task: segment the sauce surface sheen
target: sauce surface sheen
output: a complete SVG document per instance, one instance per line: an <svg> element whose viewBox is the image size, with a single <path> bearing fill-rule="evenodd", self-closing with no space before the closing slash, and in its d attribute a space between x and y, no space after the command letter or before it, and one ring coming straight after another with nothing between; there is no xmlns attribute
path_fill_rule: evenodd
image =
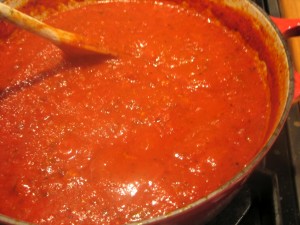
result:
<svg viewBox="0 0 300 225"><path fill-rule="evenodd" d="M57 47L26 32L17 30L1 45L0 60L2 64L0 68L0 160L0 213L31 222L42 224L121 224L158 216L184 206L203 197L236 175L255 155L261 147L267 127L270 112L269 91L266 83L267 71L264 63L260 61L256 52L248 46L237 31L229 30L207 10L198 12L183 5L155 2L109 2L87 5L53 15L45 21L53 25L88 36L120 52L119 57L107 59L89 58L69 59Z"/></svg>

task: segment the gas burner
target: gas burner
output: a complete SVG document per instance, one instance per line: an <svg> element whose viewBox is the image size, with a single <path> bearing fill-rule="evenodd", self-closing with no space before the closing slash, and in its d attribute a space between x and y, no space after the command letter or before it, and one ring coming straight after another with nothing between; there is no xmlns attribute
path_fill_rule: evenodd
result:
<svg viewBox="0 0 300 225"><path fill-rule="evenodd" d="M263 161L249 178L245 185L227 207L212 221L207 225L300 225L300 213L299 209L300 203L300 116L300 105L297 104L292 106L285 126L271 149ZM252 0L270 15L280 17L280 9L278 0Z"/></svg>
<svg viewBox="0 0 300 225"><path fill-rule="evenodd" d="M220 214L212 221L207 225L254 225L258 224L265 225L282 225L282 217L280 205L280 198L279 194L277 178L276 174L266 169L259 169L255 171L241 191L237 195L224 211Z"/></svg>
<svg viewBox="0 0 300 225"><path fill-rule="evenodd" d="M300 225L299 196L300 191L299 186L300 182L299 178L300 166L300 138L300 128L299 124L300 120L300 109L299 105L295 105L291 110L288 120L284 128L268 154L262 162L249 178L244 187L239 192L229 205L212 221L207 225Z"/></svg>

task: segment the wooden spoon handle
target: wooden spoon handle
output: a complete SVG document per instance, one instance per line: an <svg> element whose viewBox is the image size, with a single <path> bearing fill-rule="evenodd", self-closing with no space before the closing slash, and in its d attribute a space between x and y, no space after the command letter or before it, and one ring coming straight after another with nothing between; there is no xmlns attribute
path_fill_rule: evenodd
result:
<svg viewBox="0 0 300 225"><path fill-rule="evenodd" d="M106 55L115 56L116 54L102 47L101 48L94 43L82 36L53 27L46 24L17 10L6 5L0 2L0 16L4 17L7 20L19 27L28 31L36 34L43 37L64 50L69 53L78 55L95 54L99 54Z"/></svg>
<svg viewBox="0 0 300 225"><path fill-rule="evenodd" d="M9 21L17 26L30 32L34 33L47 39L51 41L55 44L59 44L64 40L61 40L61 37L66 37L67 40L74 38L74 34L64 31L58 29L50 26L40 21L21 12L4 4L0 2L0 15Z"/></svg>

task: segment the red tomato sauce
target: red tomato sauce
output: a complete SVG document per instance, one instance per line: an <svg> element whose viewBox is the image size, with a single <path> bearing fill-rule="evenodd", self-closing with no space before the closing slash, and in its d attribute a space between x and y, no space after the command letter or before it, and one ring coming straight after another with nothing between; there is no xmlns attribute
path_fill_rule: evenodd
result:
<svg viewBox="0 0 300 225"><path fill-rule="evenodd" d="M40 224L123 224L162 215L200 199L219 187L243 169L260 149L265 137L270 114L269 90L267 86L267 70L264 62L259 59L258 54L243 39L239 33L226 27L208 10L199 12L184 5L155 2L109 2L87 5L53 15L45 21L60 28L85 35L119 52L119 56L115 58L68 58L60 49L46 41L24 31L17 30L1 44L0 59L1 63L0 70L0 213L23 220Z"/></svg>

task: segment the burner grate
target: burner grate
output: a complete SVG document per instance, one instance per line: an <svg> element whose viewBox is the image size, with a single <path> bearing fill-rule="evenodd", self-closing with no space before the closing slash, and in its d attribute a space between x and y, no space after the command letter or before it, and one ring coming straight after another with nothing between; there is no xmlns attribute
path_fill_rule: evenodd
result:
<svg viewBox="0 0 300 225"><path fill-rule="evenodd" d="M245 186L237 195L224 211L220 214L212 221L207 225L282 225L282 218L281 213L277 179L276 174L264 169L255 171L253 175L250 177Z"/></svg>
<svg viewBox="0 0 300 225"><path fill-rule="evenodd" d="M274 16L279 17L281 16L280 9L278 2L278 0L251 0L254 2L258 5L265 11L270 15Z"/></svg>
<svg viewBox="0 0 300 225"><path fill-rule="evenodd" d="M293 106L291 110L286 124L275 143L257 170L251 175L244 188L238 194L226 209L212 221L207 225L300 225L300 214L299 210L300 202L300 115L300 104ZM280 8L277 0L252 0L270 15L280 17Z"/></svg>

